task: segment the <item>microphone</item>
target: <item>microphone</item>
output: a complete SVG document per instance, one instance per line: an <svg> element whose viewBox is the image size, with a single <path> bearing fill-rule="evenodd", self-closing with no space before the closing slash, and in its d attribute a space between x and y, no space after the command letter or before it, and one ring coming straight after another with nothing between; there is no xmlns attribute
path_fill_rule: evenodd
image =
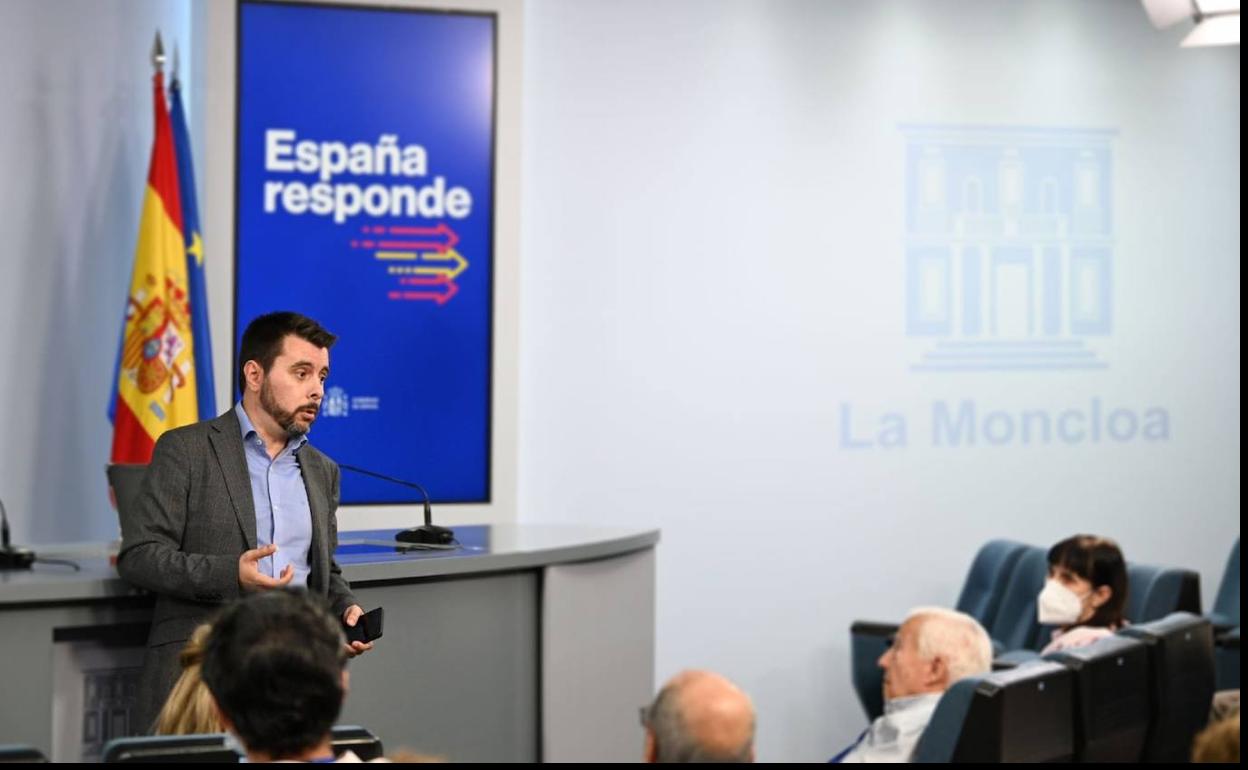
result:
<svg viewBox="0 0 1248 770"><path fill-rule="evenodd" d="M0 570L30 569L35 559L35 553L29 549L14 546L10 545L10 530L6 511L2 501L0 501Z"/></svg>
<svg viewBox="0 0 1248 770"><path fill-rule="evenodd" d="M423 486L414 482L403 480L351 465L338 463L340 468L359 474L372 477L418 490L423 495L424 525L405 529L395 534L395 539L400 542L430 545L450 545L454 543L454 530L432 524L431 503L430 496Z"/></svg>

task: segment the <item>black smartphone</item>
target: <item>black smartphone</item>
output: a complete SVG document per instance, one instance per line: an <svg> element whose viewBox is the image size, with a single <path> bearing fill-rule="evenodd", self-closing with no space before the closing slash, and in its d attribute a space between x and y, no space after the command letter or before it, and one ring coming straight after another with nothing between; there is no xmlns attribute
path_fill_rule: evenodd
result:
<svg viewBox="0 0 1248 770"><path fill-rule="evenodd" d="M381 606L362 615L358 618L355 626L348 626L344 621L343 626L348 642L357 641L367 643L381 637L383 633L384 610Z"/></svg>

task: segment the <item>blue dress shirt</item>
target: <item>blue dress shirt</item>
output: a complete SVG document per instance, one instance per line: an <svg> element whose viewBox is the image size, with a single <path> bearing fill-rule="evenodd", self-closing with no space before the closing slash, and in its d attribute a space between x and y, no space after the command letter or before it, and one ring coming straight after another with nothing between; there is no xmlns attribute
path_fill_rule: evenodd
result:
<svg viewBox="0 0 1248 770"><path fill-rule="evenodd" d="M269 457L264 443L239 401L234 408L240 424L250 479L256 519L257 547L275 543L279 548L276 553L259 561L258 566L261 572L271 577L279 577L287 564L294 566L294 575L290 585L306 587L310 571L309 554L312 537L312 524L309 503L298 459L298 450L307 443L306 435L290 439L275 459Z"/></svg>

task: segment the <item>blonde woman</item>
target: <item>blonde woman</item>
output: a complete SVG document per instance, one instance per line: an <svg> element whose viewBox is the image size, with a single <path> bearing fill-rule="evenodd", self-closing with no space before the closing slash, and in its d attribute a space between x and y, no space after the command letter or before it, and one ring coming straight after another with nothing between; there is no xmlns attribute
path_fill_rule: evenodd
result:
<svg viewBox="0 0 1248 770"><path fill-rule="evenodd" d="M201 679L201 667L204 645L211 628L207 623L196 628L180 655L182 671L158 716L153 731L155 735L174 735L216 733L223 732L223 726L219 720L208 689Z"/></svg>

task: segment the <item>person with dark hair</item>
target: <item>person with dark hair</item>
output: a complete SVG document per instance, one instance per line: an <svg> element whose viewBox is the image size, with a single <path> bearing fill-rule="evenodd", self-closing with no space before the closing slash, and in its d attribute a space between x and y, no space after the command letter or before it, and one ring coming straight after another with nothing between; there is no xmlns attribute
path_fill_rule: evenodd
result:
<svg viewBox="0 0 1248 770"><path fill-rule="evenodd" d="M327 599L334 614L352 626L363 613L333 556L337 544L338 466L306 441L319 409L329 368L329 350L337 338L311 319L293 312L276 312L253 319L242 336L238 380L243 398L222 416L166 432L158 439L133 514L122 518L122 541L117 567L124 580L158 594L132 723L147 729L180 672L179 653L192 632L220 605L245 594L287 586L301 587ZM354 655L370 649L372 645L353 641L347 652Z"/></svg>
<svg viewBox="0 0 1248 770"><path fill-rule="evenodd" d="M642 710L642 720L645 731L644 761L648 763L750 763L754 761L755 712L750 698L734 684L722 676L711 671L685 671L672 678L662 689L650 706Z"/></svg>
<svg viewBox="0 0 1248 770"><path fill-rule="evenodd" d="M1052 547L1048 555L1049 571L1046 583L1037 600L1038 619L1041 624L1055 626L1052 639L1041 654L1087 645L1112 634L1127 623L1124 613L1128 594L1128 577L1125 559L1117 544L1111 539L1088 535L1078 535L1063 540Z"/></svg>
<svg viewBox="0 0 1248 770"><path fill-rule="evenodd" d="M347 656L342 630L320 601L304 592L277 590L246 597L226 607L214 623L203 651L202 676L225 729L239 738L250 762L293 761L334 761L330 732L340 713L350 679L345 667ZM360 761L352 755L337 761Z"/></svg>

